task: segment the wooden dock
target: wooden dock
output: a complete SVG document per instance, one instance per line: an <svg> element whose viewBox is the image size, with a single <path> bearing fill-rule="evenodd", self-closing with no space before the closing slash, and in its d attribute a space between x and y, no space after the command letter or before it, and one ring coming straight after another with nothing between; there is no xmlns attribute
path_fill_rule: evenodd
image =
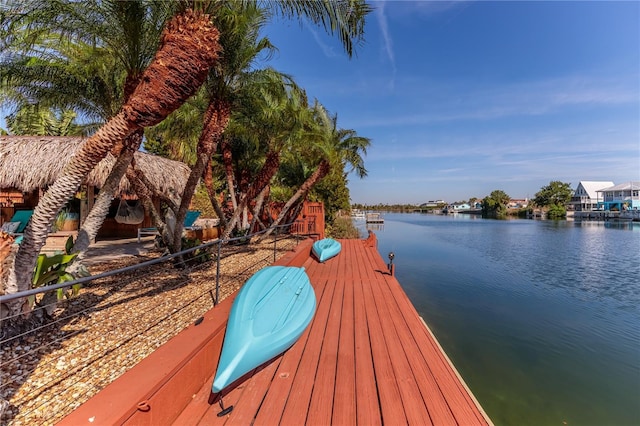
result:
<svg viewBox="0 0 640 426"><path fill-rule="evenodd" d="M384 223L384 219L381 215L380 213L366 213L366 223Z"/></svg>
<svg viewBox="0 0 640 426"><path fill-rule="evenodd" d="M113 424L242 425L246 424L373 425L380 424L487 425L491 422L468 389L378 253L374 234L367 240L342 240L342 253L322 264L309 256L310 244L301 245L296 253L278 264L304 265L316 292L318 307L313 321L296 344L282 355L248 374L223 395L224 406L235 406L230 414L218 418L219 404L210 404L212 382L221 348L225 324L232 298L227 299L206 314L200 325L192 325L63 420L60 424Z"/></svg>

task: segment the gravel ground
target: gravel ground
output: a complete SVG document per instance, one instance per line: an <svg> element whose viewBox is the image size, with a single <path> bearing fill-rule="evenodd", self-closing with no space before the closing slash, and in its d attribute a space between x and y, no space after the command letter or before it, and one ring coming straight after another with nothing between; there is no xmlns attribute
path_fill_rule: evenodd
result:
<svg viewBox="0 0 640 426"><path fill-rule="evenodd" d="M0 403L6 405L0 421L4 425L53 425L213 307L217 266L215 260L185 269L177 269L170 263L162 263L94 281L83 288L79 296L65 302L53 314L54 322L19 338L1 342L0 353ZM257 270L272 263L274 258L273 241L247 246L227 247L221 255L219 296L221 300L234 292ZM89 269L93 275L159 257L161 253L153 250L136 257L131 256L93 265ZM280 257L295 247L295 239L278 240L276 258Z"/></svg>

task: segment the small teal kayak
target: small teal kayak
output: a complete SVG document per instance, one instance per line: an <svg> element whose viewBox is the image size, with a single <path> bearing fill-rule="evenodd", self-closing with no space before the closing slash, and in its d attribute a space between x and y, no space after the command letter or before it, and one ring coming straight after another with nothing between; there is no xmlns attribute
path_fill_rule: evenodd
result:
<svg viewBox="0 0 640 426"><path fill-rule="evenodd" d="M213 393L218 393L245 374L287 350L297 341L311 321L316 310L316 296L304 268L279 266L268 266L255 273L242 287L232 305L222 349L221 355L212 388Z"/></svg>
<svg viewBox="0 0 640 426"><path fill-rule="evenodd" d="M313 243L312 249L313 253L318 259L321 263L337 255L341 250L341 244L337 241L333 239L329 238L325 238L317 241Z"/></svg>

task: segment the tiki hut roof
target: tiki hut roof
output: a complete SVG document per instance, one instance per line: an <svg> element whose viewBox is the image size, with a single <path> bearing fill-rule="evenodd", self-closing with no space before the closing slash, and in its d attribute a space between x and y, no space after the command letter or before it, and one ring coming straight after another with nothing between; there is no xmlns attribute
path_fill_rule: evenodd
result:
<svg viewBox="0 0 640 426"><path fill-rule="evenodd" d="M77 150L83 140L81 137L19 136L0 136L0 188L13 188L26 192L30 192L38 188L45 188L53 183L69 159ZM186 183L190 170L184 163L166 159L155 155L136 151L135 156L136 165L156 187L161 193L168 195L181 193ZM112 155L108 154L89 175L84 183L94 186L100 187L106 179L115 161ZM120 193L130 192L130 184L124 176L120 183Z"/></svg>

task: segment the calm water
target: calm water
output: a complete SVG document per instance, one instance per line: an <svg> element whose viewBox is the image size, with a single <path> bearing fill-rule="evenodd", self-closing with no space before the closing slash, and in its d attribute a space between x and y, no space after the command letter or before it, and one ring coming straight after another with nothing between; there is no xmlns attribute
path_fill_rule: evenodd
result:
<svg viewBox="0 0 640 426"><path fill-rule="evenodd" d="M385 261L390 250L395 253L396 276L418 311L425 319L473 392L496 425L640 425L640 223L608 226L602 223L517 220L504 221L486 220L467 215L441 216L426 214L386 214L383 229L374 230L378 238L378 249Z"/></svg>

